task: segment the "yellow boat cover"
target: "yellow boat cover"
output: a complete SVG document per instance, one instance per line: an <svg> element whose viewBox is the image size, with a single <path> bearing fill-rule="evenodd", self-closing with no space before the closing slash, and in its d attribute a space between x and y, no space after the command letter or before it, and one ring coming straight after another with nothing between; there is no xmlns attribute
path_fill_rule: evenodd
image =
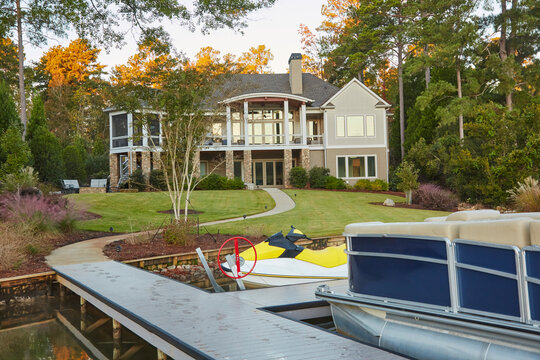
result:
<svg viewBox="0 0 540 360"><path fill-rule="evenodd" d="M334 246L319 250L303 249L295 258L299 260L309 262L321 266L329 268L341 265L346 264L347 260L347 256L344 251L347 246L344 244L339 246ZM280 247L272 246L267 242L263 242L256 245L257 256L257 260L263 260L277 258L279 258L282 254L286 250ZM253 248L249 248L240 254L245 260L254 261L255 259Z"/></svg>
<svg viewBox="0 0 540 360"><path fill-rule="evenodd" d="M321 250L317 250L305 249L299 254L295 257L296 259L312 263L321 266L329 268L341 265L346 264L347 260L347 256L345 252L346 245L344 244L339 246L332 246Z"/></svg>

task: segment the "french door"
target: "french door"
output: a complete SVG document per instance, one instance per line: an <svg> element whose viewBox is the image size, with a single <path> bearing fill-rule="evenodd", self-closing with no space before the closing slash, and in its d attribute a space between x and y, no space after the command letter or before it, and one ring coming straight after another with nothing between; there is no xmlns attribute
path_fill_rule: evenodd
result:
<svg viewBox="0 0 540 360"><path fill-rule="evenodd" d="M283 161L269 160L263 160L259 161L253 161L253 173L256 186L279 186L283 185Z"/></svg>

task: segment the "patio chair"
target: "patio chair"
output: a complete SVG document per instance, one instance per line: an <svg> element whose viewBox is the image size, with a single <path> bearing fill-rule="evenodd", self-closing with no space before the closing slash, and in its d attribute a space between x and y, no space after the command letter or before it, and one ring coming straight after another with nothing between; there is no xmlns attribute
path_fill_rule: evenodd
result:
<svg viewBox="0 0 540 360"><path fill-rule="evenodd" d="M68 194L79 193L80 186L79 185L78 180L62 180L62 193L64 194Z"/></svg>

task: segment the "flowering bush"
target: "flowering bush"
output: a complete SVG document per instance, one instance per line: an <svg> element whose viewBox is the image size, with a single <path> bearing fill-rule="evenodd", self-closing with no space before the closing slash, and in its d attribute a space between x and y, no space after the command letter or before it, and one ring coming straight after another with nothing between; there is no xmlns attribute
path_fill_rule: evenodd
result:
<svg viewBox="0 0 540 360"><path fill-rule="evenodd" d="M420 204L423 208L442 210L446 210L450 211L457 207L458 203L458 199L456 195L451 192L433 184L421 184L418 189L414 191L413 198L413 202L416 204Z"/></svg>
<svg viewBox="0 0 540 360"><path fill-rule="evenodd" d="M22 196L18 193L11 193L0 196L0 219L14 223L24 224L35 232L58 230L62 232L69 232L74 229L76 221L81 218L81 212L75 208L67 199L60 196L46 196L36 195Z"/></svg>

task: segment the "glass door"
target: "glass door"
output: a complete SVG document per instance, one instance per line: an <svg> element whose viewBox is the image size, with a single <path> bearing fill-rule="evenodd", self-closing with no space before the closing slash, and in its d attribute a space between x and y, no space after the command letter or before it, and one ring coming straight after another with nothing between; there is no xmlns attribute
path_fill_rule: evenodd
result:
<svg viewBox="0 0 540 360"><path fill-rule="evenodd" d="M264 175L264 173L263 162L255 162L254 165L254 173L255 185L263 185Z"/></svg>

